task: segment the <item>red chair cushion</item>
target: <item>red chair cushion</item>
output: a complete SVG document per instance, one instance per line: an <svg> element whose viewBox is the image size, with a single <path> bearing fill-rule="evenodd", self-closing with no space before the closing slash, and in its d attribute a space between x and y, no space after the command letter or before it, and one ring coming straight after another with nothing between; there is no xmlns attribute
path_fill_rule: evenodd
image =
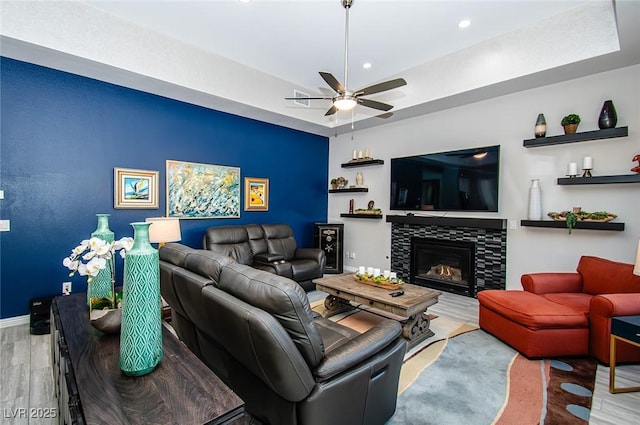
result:
<svg viewBox="0 0 640 425"><path fill-rule="evenodd" d="M478 293L478 300L481 305L503 316L532 330L558 328L588 328L587 314L551 301L541 296L524 291L510 290L486 290Z"/></svg>
<svg viewBox="0 0 640 425"><path fill-rule="evenodd" d="M588 316L590 312L590 303L593 297L593 295L581 293L554 293L552 294L548 294L540 295L544 298L555 303L563 305L572 309L580 312L584 312Z"/></svg>

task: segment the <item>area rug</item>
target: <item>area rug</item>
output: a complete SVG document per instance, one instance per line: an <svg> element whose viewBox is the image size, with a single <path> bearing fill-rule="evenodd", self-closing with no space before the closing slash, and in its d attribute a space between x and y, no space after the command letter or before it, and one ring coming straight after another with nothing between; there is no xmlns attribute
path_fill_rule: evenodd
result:
<svg viewBox="0 0 640 425"><path fill-rule="evenodd" d="M431 328L436 334L409 351L405 357L401 372L397 410L387 425L445 425L454 424L483 425L532 425L536 424L557 425L588 425L597 362L590 359L553 359L529 360L510 347L491 335L475 327L443 317L432 317ZM365 311L337 315L333 320L362 332L384 319ZM324 308L318 303L313 303L314 310L319 312Z"/></svg>

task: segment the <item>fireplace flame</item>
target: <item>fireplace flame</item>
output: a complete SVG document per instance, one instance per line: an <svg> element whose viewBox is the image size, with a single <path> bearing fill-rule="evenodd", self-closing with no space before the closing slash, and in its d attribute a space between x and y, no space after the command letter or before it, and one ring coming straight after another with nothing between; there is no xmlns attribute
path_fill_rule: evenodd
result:
<svg viewBox="0 0 640 425"><path fill-rule="evenodd" d="M440 270L439 268L438 274L442 277L448 277L453 275L451 274L453 274L450 266L446 265L440 265Z"/></svg>

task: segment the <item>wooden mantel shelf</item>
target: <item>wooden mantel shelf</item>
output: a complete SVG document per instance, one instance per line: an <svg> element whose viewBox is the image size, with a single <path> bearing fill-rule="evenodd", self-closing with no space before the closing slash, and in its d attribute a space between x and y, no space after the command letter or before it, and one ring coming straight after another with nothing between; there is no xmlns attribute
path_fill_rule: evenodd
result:
<svg viewBox="0 0 640 425"><path fill-rule="evenodd" d="M507 229L507 220L499 218L477 218L455 217L439 217L429 216L407 215L388 215L385 221L392 223L427 225L434 225L456 227L462 227L479 228L503 230Z"/></svg>

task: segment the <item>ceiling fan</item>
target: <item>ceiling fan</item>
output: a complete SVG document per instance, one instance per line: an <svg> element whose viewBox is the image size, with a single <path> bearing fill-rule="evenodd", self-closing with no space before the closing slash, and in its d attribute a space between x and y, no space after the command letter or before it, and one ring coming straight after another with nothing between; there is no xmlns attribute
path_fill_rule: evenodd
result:
<svg viewBox="0 0 640 425"><path fill-rule="evenodd" d="M349 24L349 10L353 4L353 0L341 0L342 5L345 9L346 13L345 28L345 45L344 78L345 83L343 86L331 73L325 72L318 72L324 81L336 92L336 96L328 97L289 97L284 99L289 100L296 100L300 99L309 100L332 100L333 104L324 115L329 116L335 114L338 110L347 111L353 109L357 104L378 110L388 112L394 107L389 104L361 97L364 96L382 92L400 87L407 84L405 80L401 78L391 80L375 84L358 90L352 91L348 91L348 66ZM378 116L385 118L389 117L392 113L387 113Z"/></svg>

